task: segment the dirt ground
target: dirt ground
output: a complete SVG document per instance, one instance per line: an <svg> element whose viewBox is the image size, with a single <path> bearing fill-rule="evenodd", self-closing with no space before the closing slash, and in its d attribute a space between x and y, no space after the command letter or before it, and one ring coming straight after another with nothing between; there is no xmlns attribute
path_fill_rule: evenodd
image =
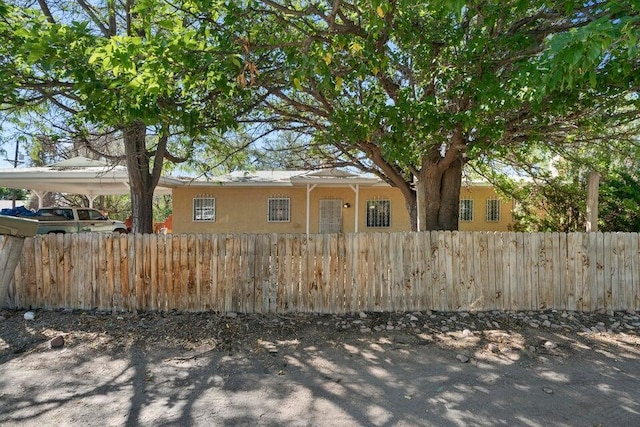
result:
<svg viewBox="0 0 640 427"><path fill-rule="evenodd" d="M347 315L236 315L161 313L130 314L70 311L35 311L35 320L24 320L25 311L3 311L0 320L0 426L39 426L43 425L86 426L416 426L625 426L640 425L640 325L636 313L608 313L589 315L561 312L497 313L358 313ZM56 349L54 338L61 336L65 343Z"/></svg>

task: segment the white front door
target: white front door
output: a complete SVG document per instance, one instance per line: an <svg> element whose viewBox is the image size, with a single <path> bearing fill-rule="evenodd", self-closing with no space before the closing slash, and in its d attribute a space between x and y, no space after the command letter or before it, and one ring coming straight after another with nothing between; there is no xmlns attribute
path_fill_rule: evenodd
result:
<svg viewBox="0 0 640 427"><path fill-rule="evenodd" d="M338 233L342 232L342 200L334 199L328 199L326 200L320 200L320 214L319 233Z"/></svg>

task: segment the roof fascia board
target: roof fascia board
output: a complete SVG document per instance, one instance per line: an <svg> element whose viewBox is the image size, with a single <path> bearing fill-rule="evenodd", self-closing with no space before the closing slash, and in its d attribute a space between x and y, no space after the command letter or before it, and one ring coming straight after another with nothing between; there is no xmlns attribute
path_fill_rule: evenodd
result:
<svg viewBox="0 0 640 427"><path fill-rule="evenodd" d="M300 178L292 178L291 180L293 184L299 184L303 185L310 184L315 184L324 186L328 185L339 186L346 186L355 184L366 185L374 185L380 182L380 180L376 178L338 178L332 177L328 178L302 177Z"/></svg>
<svg viewBox="0 0 640 427"><path fill-rule="evenodd" d="M205 182L197 181L186 181L181 184L176 186L189 187L291 187L293 186L291 182L233 182L235 181L223 182L209 181Z"/></svg>

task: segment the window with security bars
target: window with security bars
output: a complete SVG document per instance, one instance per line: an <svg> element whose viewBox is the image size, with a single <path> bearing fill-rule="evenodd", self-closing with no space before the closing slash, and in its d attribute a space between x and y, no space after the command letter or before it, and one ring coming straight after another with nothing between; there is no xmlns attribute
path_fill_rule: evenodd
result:
<svg viewBox="0 0 640 427"><path fill-rule="evenodd" d="M370 200L366 202L366 223L367 227L390 227L390 200Z"/></svg>
<svg viewBox="0 0 640 427"><path fill-rule="evenodd" d="M290 222L290 198L268 198L268 222Z"/></svg>
<svg viewBox="0 0 640 427"><path fill-rule="evenodd" d="M214 222L216 217L215 202L215 197L195 197L193 200L193 213L192 220L195 222Z"/></svg>
<svg viewBox="0 0 640 427"><path fill-rule="evenodd" d="M500 199L488 199L486 205L486 222L496 222L500 221Z"/></svg>
<svg viewBox="0 0 640 427"><path fill-rule="evenodd" d="M459 217L460 221L465 222L469 222L473 221L473 200L469 199L460 199Z"/></svg>

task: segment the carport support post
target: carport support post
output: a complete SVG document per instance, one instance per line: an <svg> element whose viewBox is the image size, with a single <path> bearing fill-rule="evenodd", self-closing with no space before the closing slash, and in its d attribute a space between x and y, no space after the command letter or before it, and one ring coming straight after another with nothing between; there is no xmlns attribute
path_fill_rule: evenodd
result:
<svg viewBox="0 0 640 427"><path fill-rule="evenodd" d="M48 191L44 191L32 190L33 193L37 196L38 200L38 208L40 208L44 207L43 205L43 201L44 197L48 194Z"/></svg>
<svg viewBox="0 0 640 427"><path fill-rule="evenodd" d="M0 307L4 306L6 301L10 284L14 276L16 267L20 259L25 238L16 236L0 234Z"/></svg>

